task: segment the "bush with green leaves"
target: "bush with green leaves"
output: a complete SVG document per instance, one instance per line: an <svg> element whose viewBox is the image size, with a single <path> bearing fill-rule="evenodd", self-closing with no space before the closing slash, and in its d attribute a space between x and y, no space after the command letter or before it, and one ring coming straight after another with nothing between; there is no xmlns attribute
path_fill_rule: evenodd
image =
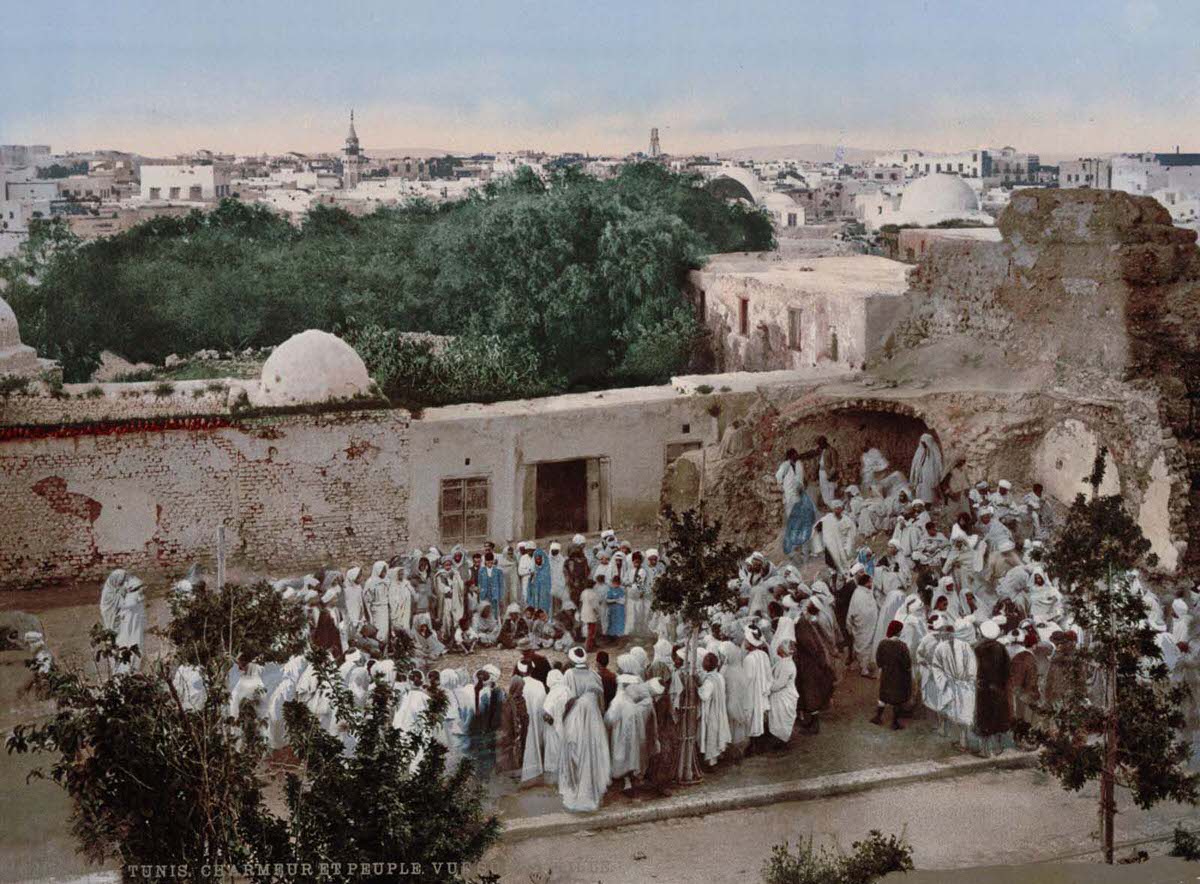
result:
<svg viewBox="0 0 1200 884"><path fill-rule="evenodd" d="M82 853L93 861L119 860L125 879L169 877L179 881L213 881L213 865L236 866L242 879L258 882L381 882L397 880L396 863L406 863L404 879L419 882L485 882L497 879L473 867L499 836L500 822L484 808L484 792L467 761L448 771L446 749L437 739L448 700L436 690L418 728L406 733L392 727L397 697L382 679L376 679L366 699L355 702L326 651L311 650L308 661L333 709L333 724L323 726L303 703L291 701L283 705L291 759L283 779L283 803L268 799L274 775L263 730L250 698L231 711L226 657L207 655L227 649L282 648L292 640L289 626L272 638L257 626L230 639L212 639L222 596L199 593L182 610L188 624L168 628L170 634L191 636L188 661L199 661L206 696L196 709L180 697L172 678L174 664L186 658L172 654L147 662L140 672L108 676L134 651L116 647L112 631L93 630L96 667L74 668L56 662L43 672L30 663L37 685L56 705L55 714L42 722L15 727L8 739L9 752L49 754L53 759L47 770L37 769L33 776L50 776L71 798L71 828ZM145 875L142 866L170 869ZM259 607L252 620L267 616Z"/></svg>
<svg viewBox="0 0 1200 884"><path fill-rule="evenodd" d="M879 830L871 830L866 840L854 842L849 853L824 847L815 847L811 836L807 842L801 842L793 852L787 842L774 846L770 857L763 867L762 878L764 884L870 884L893 872L905 872L913 870L912 849L903 837L892 835L885 837Z"/></svg>
<svg viewBox="0 0 1200 884"><path fill-rule="evenodd" d="M544 395L555 390L555 384L540 373L536 354L531 351L515 351L495 337L466 336L439 343L426 339L408 337L375 324L351 329L345 338L359 353L380 390L395 404L411 407L435 406L468 401L487 402Z"/></svg>
<svg viewBox="0 0 1200 884"><path fill-rule="evenodd" d="M282 662L306 648L307 620L304 606L293 600L286 600L264 580L246 585L227 582L220 590L208 585L190 592L172 591L169 600L171 619L164 632L180 662L205 666L224 661L226 667L243 653L260 662Z"/></svg>
<svg viewBox="0 0 1200 884"><path fill-rule="evenodd" d="M1200 836L1193 832L1180 826L1176 826L1172 834L1172 845L1169 855L1191 861L1200 861Z"/></svg>

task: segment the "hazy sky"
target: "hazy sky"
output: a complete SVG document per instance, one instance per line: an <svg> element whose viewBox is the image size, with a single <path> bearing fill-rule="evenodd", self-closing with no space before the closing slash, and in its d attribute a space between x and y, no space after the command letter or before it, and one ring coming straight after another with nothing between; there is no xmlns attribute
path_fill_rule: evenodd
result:
<svg viewBox="0 0 1200 884"><path fill-rule="evenodd" d="M162 155L200 147L228 151L336 150L344 138L347 110L353 105L364 147L438 147L458 151L534 148L622 153L646 146L650 126L657 125L667 152L714 151L754 145L814 142L873 148L908 146L948 149L1007 144L1048 154L1200 147L1200 0L907 0L810 1L806 0L591 0L587 2L328 0L67 0L50 5L6 3L0 22L0 143L50 143L55 150L109 147Z"/></svg>

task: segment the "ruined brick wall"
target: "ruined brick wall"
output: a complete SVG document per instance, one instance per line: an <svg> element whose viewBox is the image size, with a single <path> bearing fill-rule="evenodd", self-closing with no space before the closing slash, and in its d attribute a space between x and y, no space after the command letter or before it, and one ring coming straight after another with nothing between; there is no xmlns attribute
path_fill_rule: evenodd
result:
<svg viewBox="0 0 1200 884"><path fill-rule="evenodd" d="M101 577L114 566L148 574L177 573L195 559L212 562L217 526L226 525L232 561L281 569L388 556L408 547L409 417L402 411L353 411L337 413L244 419L229 418L140 420L134 433L121 423L74 426L70 436L53 435L55 426L7 428L0 453L0 584L18 586Z"/></svg>

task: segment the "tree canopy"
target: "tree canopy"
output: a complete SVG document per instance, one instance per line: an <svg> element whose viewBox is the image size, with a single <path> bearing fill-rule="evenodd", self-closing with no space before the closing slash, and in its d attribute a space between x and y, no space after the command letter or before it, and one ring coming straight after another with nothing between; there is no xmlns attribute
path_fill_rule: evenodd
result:
<svg viewBox="0 0 1200 884"><path fill-rule="evenodd" d="M160 362L170 354L269 346L311 327L352 335L356 328L451 335L478 349L480 338L499 343L509 361L533 366L553 391L661 382L687 364L700 330L682 290L688 270L700 267L707 253L771 248L771 225L764 213L723 202L686 176L640 163L603 182L567 167L543 183L527 168L462 200L437 207L419 201L357 217L339 209L317 204L298 228L262 207L225 199L212 212L156 218L109 238L82 243L55 221L36 225L20 254L0 263L6 298L21 319L23 336L42 356L62 361L67 380L86 380L105 348L131 360Z"/></svg>

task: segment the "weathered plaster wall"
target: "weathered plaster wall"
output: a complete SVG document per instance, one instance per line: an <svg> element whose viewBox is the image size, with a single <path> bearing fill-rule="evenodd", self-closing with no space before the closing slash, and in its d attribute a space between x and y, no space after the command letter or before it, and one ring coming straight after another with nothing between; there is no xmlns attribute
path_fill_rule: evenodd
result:
<svg viewBox="0 0 1200 884"><path fill-rule="evenodd" d="M610 495L613 526L624 526L654 523L668 444L686 442L713 443L717 438L718 417L709 413L714 398L698 395L681 395L670 387L653 387L554 397L542 400L502 403L487 406L467 405L427 410L412 426L412 496L410 524L413 537L427 543L439 541L438 499L441 479L459 477L487 477L490 481L489 534L496 541L534 536L534 525L527 523L526 467L541 461L607 457L610 461Z"/></svg>
<svg viewBox="0 0 1200 884"><path fill-rule="evenodd" d="M844 368L861 368L883 341L879 330L892 324L907 270L903 265L873 255L782 259L773 253L743 256L717 256L709 268L691 273L688 281L694 292L705 292L706 323L712 334L720 371L796 370L835 363ZM789 309L802 310L800 349L789 347ZM748 335L739 334L740 300L748 299Z"/></svg>
<svg viewBox="0 0 1200 884"><path fill-rule="evenodd" d="M316 416L302 415L253 419L218 428L156 430L148 420L135 432L113 432L119 425L107 424L68 438L33 435L0 443L0 582L7 586L99 577L112 567L127 566L140 572L177 571L196 556L212 561L217 526L225 525L233 559L278 568L360 558L407 548L409 478L408 415L399 411L359 411Z"/></svg>

